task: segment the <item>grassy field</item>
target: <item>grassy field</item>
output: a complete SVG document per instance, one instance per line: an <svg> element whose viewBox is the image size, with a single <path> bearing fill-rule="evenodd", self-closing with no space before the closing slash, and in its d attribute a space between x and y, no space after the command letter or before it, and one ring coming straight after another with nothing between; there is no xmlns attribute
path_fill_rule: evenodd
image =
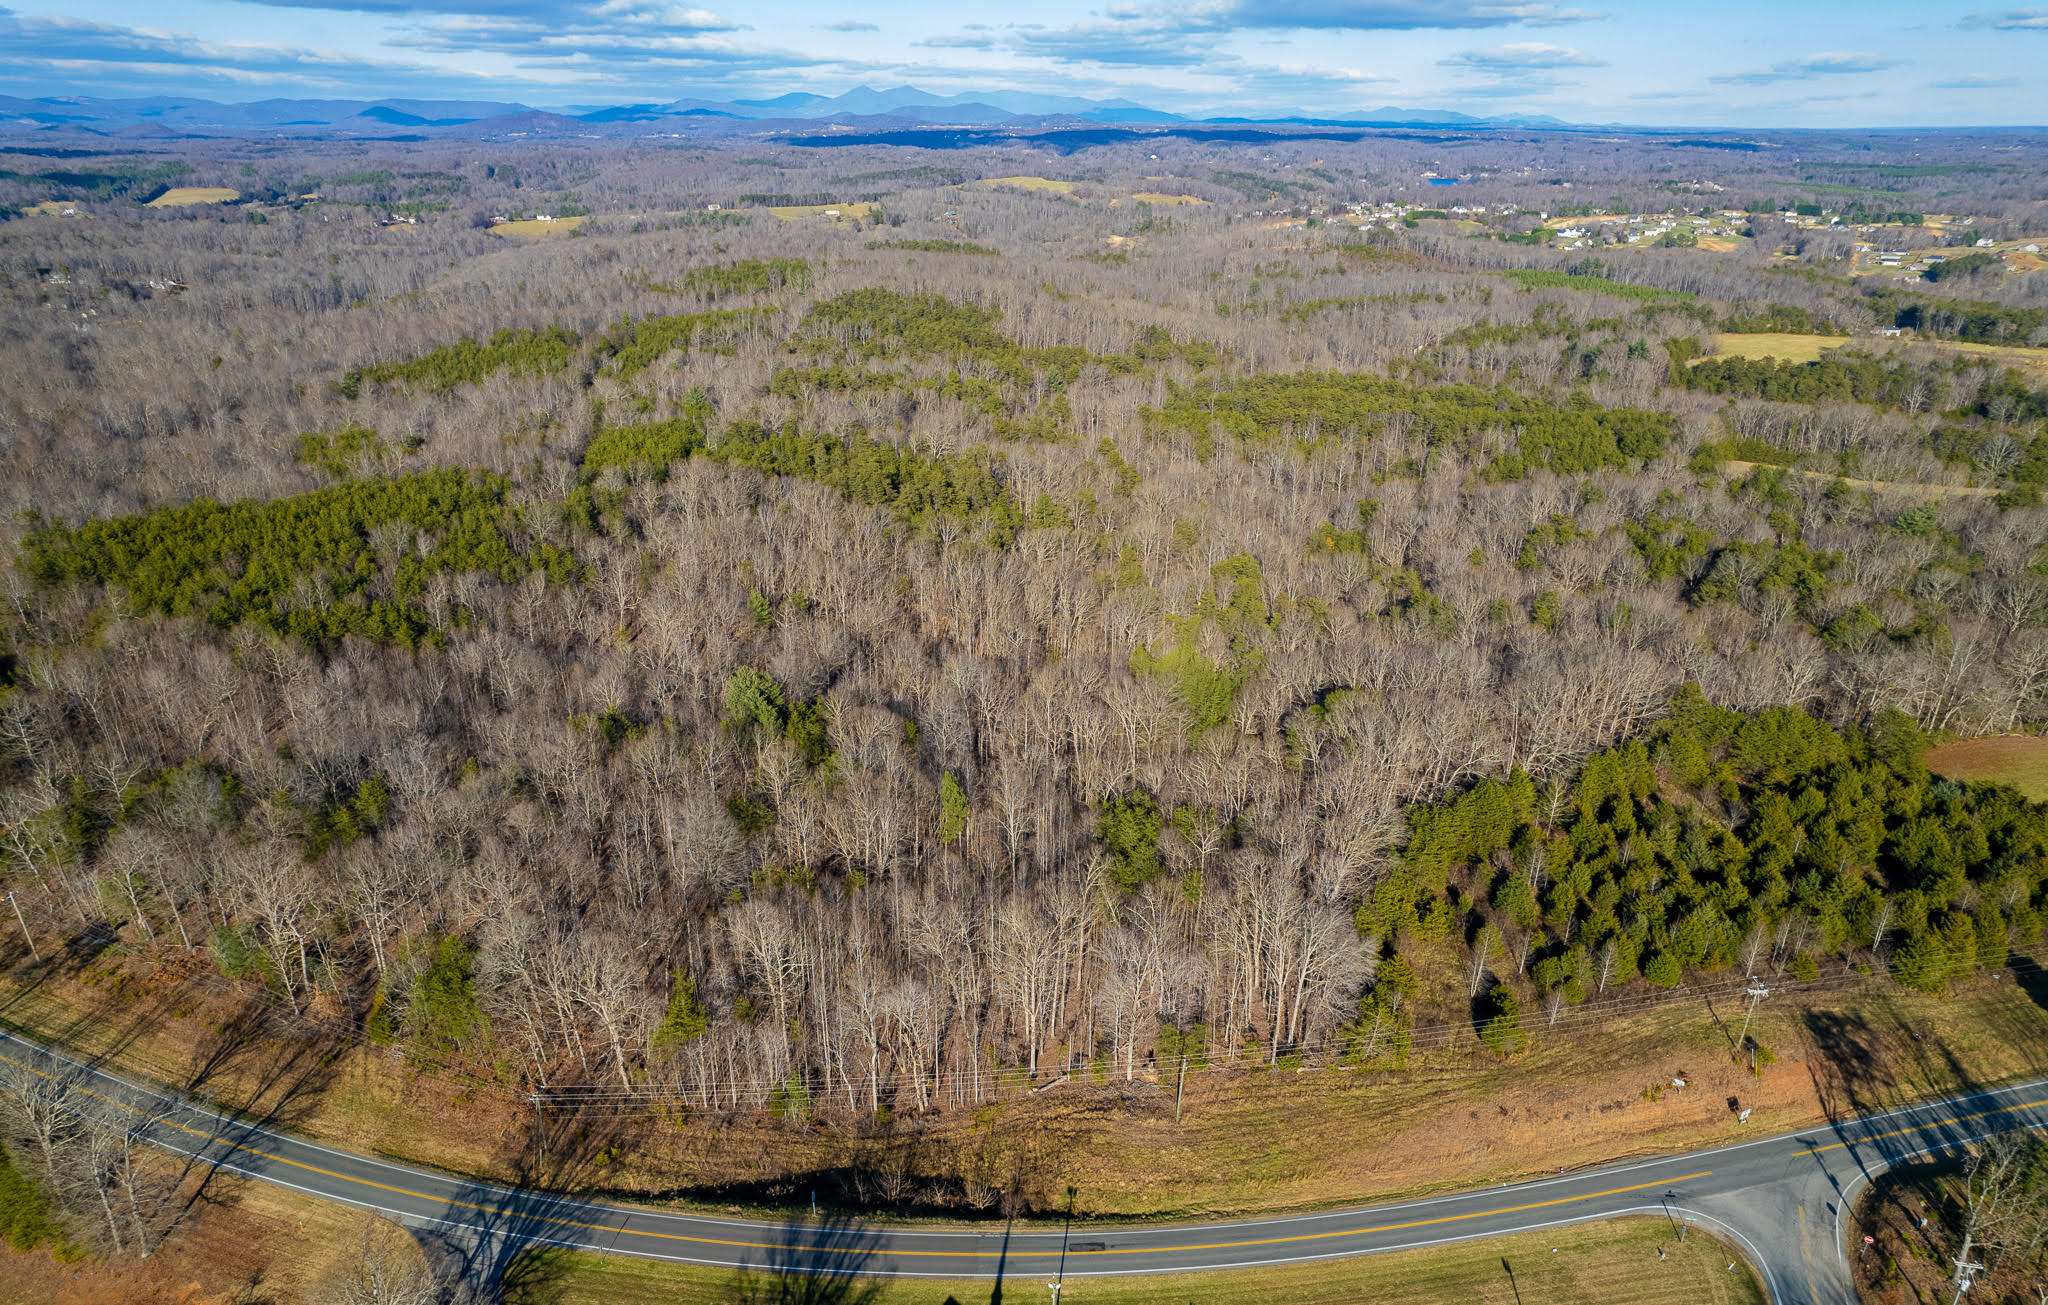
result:
<svg viewBox="0 0 2048 1305"><path fill-rule="evenodd" d="M1077 185L1071 181L1032 176L1010 176L983 179L973 184L985 187L1005 187L1062 194L1071 194Z"/></svg>
<svg viewBox="0 0 2048 1305"><path fill-rule="evenodd" d="M1990 357L2032 370L2041 376L2048 377L2048 349L2017 346L1994 345L1957 341L1925 341L1917 340L1913 343L1959 353Z"/></svg>
<svg viewBox="0 0 2048 1305"><path fill-rule="evenodd" d="M1718 356L1751 359L1783 360L1800 363L1814 362L1825 352L1852 343L1851 337L1774 333L1734 334L1724 333L1717 337Z"/></svg>
<svg viewBox="0 0 2048 1305"><path fill-rule="evenodd" d="M1993 358L2048 376L2048 349L1923 339L1898 340L1774 333L1725 334L1717 336L1718 355L1754 359L1781 359L1802 363L1814 361L1828 350L1852 345L1861 350L1889 351L1903 347L1918 347Z"/></svg>
<svg viewBox="0 0 2048 1305"><path fill-rule="evenodd" d="M1060 1305L1193 1305L1254 1300L1263 1305L1310 1305L1321 1302L1389 1301L1412 1305L1760 1305L1764 1299L1752 1271L1722 1243L1694 1231L1682 1244L1663 1221L1631 1219L1379 1255L1274 1268L1185 1275L1065 1279ZM1001 1285L972 1280L838 1280L825 1284L768 1273L743 1274L588 1253L547 1251L532 1253L510 1272L505 1305L718 1305L728 1302L845 1302L849 1305L974 1305L981 1300L1036 1300L1047 1288L1036 1270Z"/></svg>
<svg viewBox="0 0 2048 1305"><path fill-rule="evenodd" d="M1991 497L2001 492L1995 488L1985 487L1933 485L1909 482L1891 482L1839 476L1831 473L1799 468L1784 468L1789 474L1832 483L1838 480L1853 489L1929 495L1936 497ZM1740 460L1731 460L1721 465L1723 471L1731 475L1744 475L1764 464Z"/></svg>
<svg viewBox="0 0 2048 1305"><path fill-rule="evenodd" d="M147 206L161 208L228 202L239 199L239 192L233 189L216 187L175 187L150 201Z"/></svg>
<svg viewBox="0 0 2048 1305"><path fill-rule="evenodd" d="M1927 756L1927 766L1936 774L1964 781L1985 780L2010 784L2034 800L2048 800L2048 739L2033 737L1997 737L1953 742L1934 749Z"/></svg>
<svg viewBox="0 0 2048 1305"><path fill-rule="evenodd" d="M792 222L814 217L825 218L839 225L849 225L856 220L864 220L872 224L879 221L879 216L871 205L833 205L775 206L768 210L781 221Z"/></svg>
<svg viewBox="0 0 2048 1305"><path fill-rule="evenodd" d="M494 224L489 229L492 234L543 237L567 235L581 226L585 219L581 216L568 216L549 221L529 220L513 221Z"/></svg>
<svg viewBox="0 0 2048 1305"><path fill-rule="evenodd" d="M1131 195L1132 201L1162 206L1195 206L1208 204L1210 201L1194 196L1169 194L1154 192L1141 192Z"/></svg>

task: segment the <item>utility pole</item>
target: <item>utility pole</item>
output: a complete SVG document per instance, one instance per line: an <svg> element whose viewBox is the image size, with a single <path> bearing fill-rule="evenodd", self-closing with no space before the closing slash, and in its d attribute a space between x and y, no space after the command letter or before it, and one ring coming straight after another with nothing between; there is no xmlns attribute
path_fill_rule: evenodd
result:
<svg viewBox="0 0 2048 1305"><path fill-rule="evenodd" d="M1959 1305L1964 1295L1972 1285L1972 1275L1983 1268L1982 1264L1968 1260L1972 1238L1966 1234L1962 1253L1956 1258L1958 1286L1951 1305Z"/></svg>
<svg viewBox="0 0 2048 1305"><path fill-rule="evenodd" d="M1181 1119L1182 1106L1188 1058L1184 1041L1181 1052L1176 1092L1175 1115L1175 1124L1179 1123Z"/></svg>
<svg viewBox="0 0 2048 1305"><path fill-rule="evenodd" d="M31 952L33 958L39 962L40 956L26 923L14 891L10 890L6 895L6 899L13 908L25 940Z"/></svg>
<svg viewBox="0 0 2048 1305"><path fill-rule="evenodd" d="M1738 1054L1746 1044L1748 1028L1759 1000L1769 995L1768 991L1753 974L1746 992L1750 1000L1749 1004L1738 1040Z"/></svg>
<svg viewBox="0 0 2048 1305"><path fill-rule="evenodd" d="M1063 1288L1064 1268L1077 1188L1071 1184L1067 1187L1068 1203L1065 1226L1063 1230L1061 1254L1055 1280L1046 1284L1051 1294L1051 1305L1058 1305L1060 1292Z"/></svg>
<svg viewBox="0 0 2048 1305"><path fill-rule="evenodd" d="M547 1161L547 1132L544 1113L542 1092L531 1093L529 1098L535 1108L540 1144L540 1158L544 1166ZM545 1087L544 1082L541 1086L544 1092Z"/></svg>

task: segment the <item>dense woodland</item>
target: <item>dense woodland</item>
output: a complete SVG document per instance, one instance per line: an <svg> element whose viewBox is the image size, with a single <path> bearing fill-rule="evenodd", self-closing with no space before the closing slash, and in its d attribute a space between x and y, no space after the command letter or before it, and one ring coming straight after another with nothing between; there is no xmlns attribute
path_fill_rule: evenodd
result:
<svg viewBox="0 0 2048 1305"><path fill-rule="evenodd" d="M1876 215L1965 206L2000 236L2045 228L2038 146L1945 173L1870 174L1871 140L1807 141L1801 161L1646 142L1623 159L1566 138L1471 142L1473 202L1758 205L1744 248L1557 253L1499 238L1528 227L1428 219L1360 229L1276 209L1385 199L1459 145L1402 138L1053 153L472 145L221 146L112 162L9 157L6 203L69 198L80 212L0 222L0 492L7 508L0 851L35 936L110 930L143 956L188 959L442 1070L579 1095L833 1120L955 1109L1057 1075L1310 1059L1394 1068L1446 1036L1509 1057L1583 1005L1728 976L1880 967L1929 992L2042 937L2048 812L2006 789L1934 779L1920 760L1932 737L2033 730L2048 716L2048 387L2040 370L1939 340L2041 343L2048 272L1968 272L1908 288L1850 277L1839 238L1788 227L1769 206L1860 190ZM1721 329L1865 335L1898 324L1919 332L1793 364L1716 356ZM508 238L472 218L521 206L591 214L574 234ZM152 211L134 200L163 179L241 187L251 203ZM874 213L780 221L757 201L875 204ZM963 182L1039 171L1077 181L1073 195ZM1130 199L1137 186L1211 201L1172 207Z"/></svg>

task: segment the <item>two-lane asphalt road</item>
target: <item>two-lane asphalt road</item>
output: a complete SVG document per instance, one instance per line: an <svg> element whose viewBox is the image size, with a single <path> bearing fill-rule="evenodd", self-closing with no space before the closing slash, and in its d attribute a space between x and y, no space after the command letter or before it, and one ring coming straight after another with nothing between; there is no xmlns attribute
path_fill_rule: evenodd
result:
<svg viewBox="0 0 2048 1305"><path fill-rule="evenodd" d="M0 1058L63 1078L78 1090L144 1116L151 1141L225 1170L386 1214L410 1225L495 1244L547 1243L712 1266L908 1277L1081 1277L1254 1267L1383 1252L1636 1213L1659 1214L1708 1228L1740 1247L1762 1273L1774 1302L1853 1305L1840 1215L1857 1188L1888 1166L2012 1128L2048 1126L2048 1079L1711 1149L1431 1199L1286 1217L1199 1224L1008 1228L1001 1226L907 1229L832 1221L782 1223L670 1213L467 1180L339 1151L227 1117L154 1087L134 1083L2 1033Z"/></svg>

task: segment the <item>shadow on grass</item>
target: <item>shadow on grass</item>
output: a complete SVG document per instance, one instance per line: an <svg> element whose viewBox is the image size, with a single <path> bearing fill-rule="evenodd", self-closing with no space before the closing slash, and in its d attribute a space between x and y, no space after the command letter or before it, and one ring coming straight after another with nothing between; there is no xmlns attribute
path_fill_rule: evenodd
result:
<svg viewBox="0 0 2048 1305"><path fill-rule="evenodd" d="M729 1305L874 1305L883 1298L884 1285L873 1276L875 1237L855 1221L833 1218L814 1223L785 1225L772 1229L774 1243L761 1251L759 1260L732 1271L716 1291L716 1299ZM572 1252L550 1247L517 1249L503 1268L495 1296L473 1295L469 1299L496 1299L507 1305L557 1305L565 1298L565 1284L572 1272ZM1001 1305L1000 1279L990 1300ZM490 1289L481 1282L470 1284L473 1292Z"/></svg>
<svg viewBox="0 0 2048 1305"><path fill-rule="evenodd" d="M2007 964L2017 986L2041 1015L2048 1015L2048 970L2032 958L2015 953L2009 955ZM1998 1031L2000 1036L2012 1043L2026 1047L2036 1063L2048 1058L2048 1018L2015 1018L2004 1022Z"/></svg>
<svg viewBox="0 0 2048 1305"><path fill-rule="evenodd" d="M1978 1097L1990 1087L1942 1035L1901 1016L1893 1002L1881 996L1866 1005L1870 1014L1810 1011L1803 1017L1810 1044L1809 1069L1836 1143L1812 1153L1825 1171L1827 1153L1840 1150L1872 1181L1882 1170L1953 1163L1984 1136L2025 1126L2024 1120L1993 1105L1966 1101L1958 1106L1890 1114L1878 1121L1858 1118L1897 1108L1902 1100ZM2042 1035L2036 1020L1995 1018L1992 1033L2023 1046L2035 1046Z"/></svg>

